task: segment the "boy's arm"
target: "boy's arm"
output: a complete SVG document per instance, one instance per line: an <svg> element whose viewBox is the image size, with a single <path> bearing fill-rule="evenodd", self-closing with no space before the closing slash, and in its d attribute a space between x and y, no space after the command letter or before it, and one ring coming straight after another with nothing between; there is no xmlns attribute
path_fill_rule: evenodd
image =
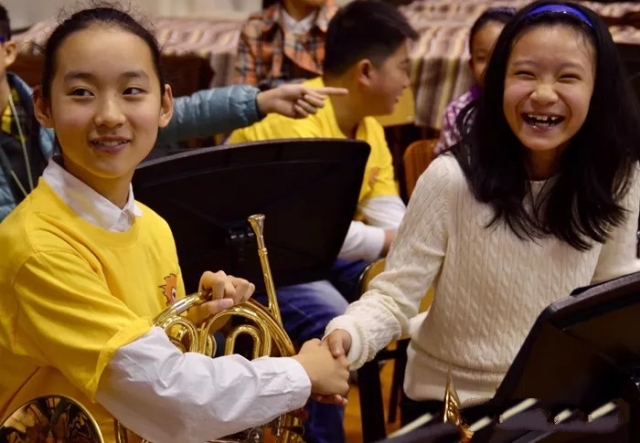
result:
<svg viewBox="0 0 640 443"><path fill-rule="evenodd" d="M54 251L34 255L22 266L13 279L12 291L17 301L20 314L16 324L16 346L35 359L55 368L90 400L96 400L124 425L148 440L160 443L173 441L196 442L209 441L254 426L261 425L286 412L302 407L310 395L311 383L303 367L292 358L268 358L249 361L239 356L212 359L204 355L193 353L184 354L175 348L161 329L152 327L150 319L137 316L121 299L112 295L107 285L84 259L74 252Z"/></svg>
<svg viewBox="0 0 640 443"><path fill-rule="evenodd" d="M148 440L160 443L177 441L198 443L213 440L264 424L287 412L303 407L310 396L311 388L310 380L302 366L293 358L262 358L250 361L237 354L213 359L200 353L182 353L171 343L162 329L154 328L149 334L118 350L105 370L95 398L125 426Z"/></svg>
<svg viewBox="0 0 640 443"><path fill-rule="evenodd" d="M174 100L174 113L169 125L159 131L157 145L167 145L184 141L193 138L198 138L211 136L251 125L262 118L256 100L259 89L245 84L199 91L189 96L179 97Z"/></svg>
<svg viewBox="0 0 640 443"><path fill-rule="evenodd" d="M339 255L341 259L354 260L361 259L371 261L385 255L405 214L406 208L399 196L395 180L391 154L384 138L384 133L380 127L380 133L377 139L377 143L371 143L372 147L370 158L373 168L368 168L375 174L364 179L370 181L371 187L369 191L359 204L359 212L363 215L364 221L353 221L348 232Z"/></svg>

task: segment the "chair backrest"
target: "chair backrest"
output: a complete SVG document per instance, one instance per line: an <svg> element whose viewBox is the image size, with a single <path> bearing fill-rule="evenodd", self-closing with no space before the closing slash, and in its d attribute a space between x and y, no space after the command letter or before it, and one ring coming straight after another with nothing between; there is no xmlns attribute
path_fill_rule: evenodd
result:
<svg viewBox="0 0 640 443"><path fill-rule="evenodd" d="M385 259L381 258L373 262L367 266L360 276L359 285L360 296L366 292L371 281L385 269ZM429 310L433 300L433 288L430 287L421 303L419 311L421 318L424 318L424 314Z"/></svg>
<svg viewBox="0 0 640 443"><path fill-rule="evenodd" d="M407 191L407 196L410 197L415 187L417 181L420 176L427 168L431 162L436 157L434 150L438 140L436 139L426 139L417 141L410 144L403 155L403 159L405 174L405 183Z"/></svg>
<svg viewBox="0 0 640 443"><path fill-rule="evenodd" d="M385 260L386 259L382 258L375 261L368 265L362 273L360 277L359 284L359 288L360 296L366 292L371 281L375 277L383 271L385 267Z"/></svg>

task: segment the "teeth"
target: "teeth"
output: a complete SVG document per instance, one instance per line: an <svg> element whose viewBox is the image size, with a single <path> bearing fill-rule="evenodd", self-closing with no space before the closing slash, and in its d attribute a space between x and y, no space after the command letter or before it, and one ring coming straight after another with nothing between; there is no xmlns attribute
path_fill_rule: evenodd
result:
<svg viewBox="0 0 640 443"><path fill-rule="evenodd" d="M545 125L549 126L554 125L561 121L564 117L544 115L528 114L524 114L525 119L531 124L540 125Z"/></svg>
<svg viewBox="0 0 640 443"><path fill-rule="evenodd" d="M123 140L121 141L94 141L93 144L102 146L113 147L121 145L122 144L126 142Z"/></svg>

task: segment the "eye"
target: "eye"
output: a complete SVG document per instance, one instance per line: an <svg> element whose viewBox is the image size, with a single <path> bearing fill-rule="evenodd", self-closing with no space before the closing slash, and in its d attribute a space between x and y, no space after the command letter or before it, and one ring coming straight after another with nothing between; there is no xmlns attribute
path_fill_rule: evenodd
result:
<svg viewBox="0 0 640 443"><path fill-rule="evenodd" d="M130 88L126 88L124 92L125 95L139 95L144 93L146 92L142 89L137 87L128 87Z"/></svg>
<svg viewBox="0 0 640 443"><path fill-rule="evenodd" d="M560 80L563 81L572 81L581 80L581 79L580 75L572 73L570 74L564 74L560 76Z"/></svg>
<svg viewBox="0 0 640 443"><path fill-rule="evenodd" d="M88 89L82 88L77 88L73 90L72 90L70 94L69 95L77 97L88 97L92 96L92 94Z"/></svg>
<svg viewBox="0 0 640 443"><path fill-rule="evenodd" d="M535 76L532 72L528 71L520 70L514 73L516 77L527 80L535 78Z"/></svg>

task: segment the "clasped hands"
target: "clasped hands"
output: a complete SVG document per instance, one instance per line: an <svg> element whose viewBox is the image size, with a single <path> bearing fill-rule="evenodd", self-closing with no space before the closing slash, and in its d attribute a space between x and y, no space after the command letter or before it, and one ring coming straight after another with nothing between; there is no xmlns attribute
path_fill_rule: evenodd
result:
<svg viewBox="0 0 640 443"><path fill-rule="evenodd" d="M342 330L336 330L323 341L316 339L310 340L304 343L297 355L292 357L303 367L311 382L311 397L315 400L320 402L341 405L345 405L349 386L349 363L346 358L351 341L349 334ZM195 322L199 324L218 312L228 309L237 304L244 303L253 295L255 288L253 284L244 279L228 275L221 271L215 273L207 271L201 277L198 291L212 295L210 300L198 306L192 316ZM346 342L344 336L349 340Z"/></svg>

